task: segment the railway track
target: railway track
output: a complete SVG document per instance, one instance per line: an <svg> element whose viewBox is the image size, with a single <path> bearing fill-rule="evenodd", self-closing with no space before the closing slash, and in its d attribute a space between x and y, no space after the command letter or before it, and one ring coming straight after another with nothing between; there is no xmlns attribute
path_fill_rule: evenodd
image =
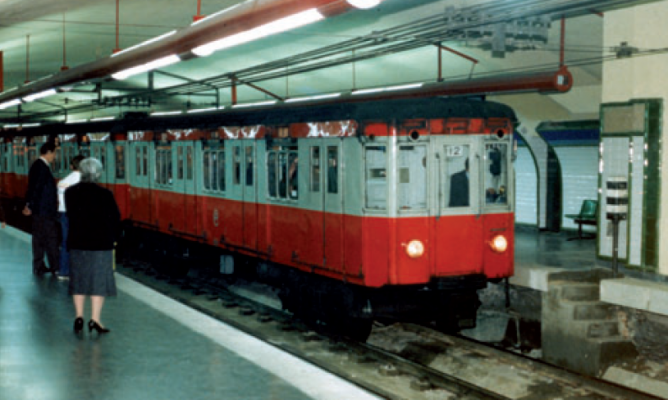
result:
<svg viewBox="0 0 668 400"><path fill-rule="evenodd" d="M397 324L386 326L375 326L367 343L354 342L320 330L313 330L272 305L272 296L254 295L253 299L242 295L224 279L204 273L195 277L175 278L160 274L148 262L126 261L124 265L119 265L117 271L185 304L348 380L386 399L432 400L437 399L599 399L640 400L657 398L602 381L568 372L514 353L502 351L477 342L447 335L424 327L408 324Z"/></svg>

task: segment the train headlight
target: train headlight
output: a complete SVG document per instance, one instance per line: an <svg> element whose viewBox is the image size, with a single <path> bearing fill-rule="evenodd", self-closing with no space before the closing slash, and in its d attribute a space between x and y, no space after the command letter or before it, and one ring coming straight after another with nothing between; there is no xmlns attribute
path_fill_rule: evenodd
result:
<svg viewBox="0 0 668 400"><path fill-rule="evenodd" d="M417 240L412 240L405 246L407 255L411 258L418 258L422 256L424 254L425 248L424 244L421 241Z"/></svg>
<svg viewBox="0 0 668 400"><path fill-rule="evenodd" d="M507 250L508 246L508 240L502 235L497 235L489 242L491 249L496 252L501 253L505 252Z"/></svg>

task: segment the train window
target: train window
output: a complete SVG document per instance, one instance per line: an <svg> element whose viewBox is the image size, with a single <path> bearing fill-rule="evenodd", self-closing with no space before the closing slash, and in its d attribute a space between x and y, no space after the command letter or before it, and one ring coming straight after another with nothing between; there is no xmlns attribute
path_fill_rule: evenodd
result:
<svg viewBox="0 0 668 400"><path fill-rule="evenodd" d="M210 169L210 153L209 151L205 151L203 155L203 169L202 167L203 175L203 184L204 188L209 190L211 189L210 178L211 174Z"/></svg>
<svg viewBox="0 0 668 400"><path fill-rule="evenodd" d="M253 184L253 166L254 162L252 150L253 150L252 147L246 147L245 149L246 171L246 185L248 186L252 186Z"/></svg>
<svg viewBox="0 0 668 400"><path fill-rule="evenodd" d="M233 160L233 166L234 182L232 182L236 185L240 185L241 167L241 163L240 148L238 147L234 147Z"/></svg>
<svg viewBox="0 0 668 400"><path fill-rule="evenodd" d="M277 167L277 156L276 152L272 151L267 154L267 182L268 196L271 198L275 198L277 194L277 186L278 179L276 179Z"/></svg>
<svg viewBox="0 0 668 400"><path fill-rule="evenodd" d="M485 146L485 165L484 170L485 204L507 204L508 172L506 168L507 164L507 155L508 145L504 143L490 143Z"/></svg>
<svg viewBox="0 0 668 400"><path fill-rule="evenodd" d="M386 191L387 184L386 157L386 146L368 146L365 150L366 172L366 207L372 209L386 209L387 198Z"/></svg>
<svg viewBox="0 0 668 400"><path fill-rule="evenodd" d="M136 150L136 176L140 176L141 174L141 150L142 149L138 148Z"/></svg>
<svg viewBox="0 0 668 400"><path fill-rule="evenodd" d="M327 189L328 193L338 193L338 147L328 147L327 154L328 163L327 166Z"/></svg>
<svg viewBox="0 0 668 400"><path fill-rule="evenodd" d="M215 151L209 151L210 155L209 157L210 163L209 165L211 182L210 180L210 189L216 191L214 190L218 190L218 153Z"/></svg>
<svg viewBox="0 0 668 400"><path fill-rule="evenodd" d="M310 190L313 192L319 192L320 190L320 154L320 147L311 147L310 162Z"/></svg>
<svg viewBox="0 0 668 400"><path fill-rule="evenodd" d="M32 165L33 162L37 160L37 152L34 146L28 149L28 155L29 165Z"/></svg>
<svg viewBox="0 0 668 400"><path fill-rule="evenodd" d="M99 159L104 169L106 169L107 165L106 164L106 157L105 153L104 148L98 148Z"/></svg>
<svg viewBox="0 0 668 400"><path fill-rule="evenodd" d="M143 147L142 156L142 175L147 176L148 176L148 147Z"/></svg>
<svg viewBox="0 0 668 400"><path fill-rule="evenodd" d="M267 176L268 180L267 184L269 197L283 199L298 199L298 158L297 151L289 150L282 150L280 151L270 151L267 156Z"/></svg>
<svg viewBox="0 0 668 400"><path fill-rule="evenodd" d="M61 147L58 147L56 150L55 165L55 171L60 172L61 172L62 164L61 166L61 161L63 158L63 151Z"/></svg>
<svg viewBox="0 0 668 400"><path fill-rule="evenodd" d="M225 154L224 150L222 150L218 152L218 163L217 167L218 173L218 190L224 191L226 190L225 167Z"/></svg>
<svg viewBox="0 0 668 400"><path fill-rule="evenodd" d="M186 166L187 172L187 179L192 181L193 177L193 150L191 146L188 146L186 150L186 158L187 162Z"/></svg>
<svg viewBox="0 0 668 400"><path fill-rule="evenodd" d="M470 205L469 176L469 146L465 145L446 146L446 152L445 173L449 177L448 193L448 207L467 207Z"/></svg>
<svg viewBox="0 0 668 400"><path fill-rule="evenodd" d="M173 182L172 165L172 161L171 159L172 153L171 149L156 150L155 170L154 174L156 183L164 185L171 185Z"/></svg>
<svg viewBox="0 0 668 400"><path fill-rule="evenodd" d="M81 148L81 149L80 153L86 158L90 157L90 149L88 148Z"/></svg>
<svg viewBox="0 0 668 400"><path fill-rule="evenodd" d="M125 147L121 145L115 145L115 174L117 179L125 179Z"/></svg>
<svg viewBox="0 0 668 400"><path fill-rule="evenodd" d="M177 150L177 179L179 180L183 180L184 176L184 156L183 147L178 147Z"/></svg>
<svg viewBox="0 0 668 400"><path fill-rule="evenodd" d="M397 177L398 191L397 198L399 210L418 209L424 209L427 205L427 171L426 167L427 163L426 157L427 153L426 146L400 146L398 156L398 172Z"/></svg>

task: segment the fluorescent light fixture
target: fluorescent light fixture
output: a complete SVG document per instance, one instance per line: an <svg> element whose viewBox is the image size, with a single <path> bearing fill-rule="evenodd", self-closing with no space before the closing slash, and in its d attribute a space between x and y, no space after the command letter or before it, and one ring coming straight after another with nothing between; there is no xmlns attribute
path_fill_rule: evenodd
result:
<svg viewBox="0 0 668 400"><path fill-rule="evenodd" d="M167 111L163 112L154 112L149 115L153 116L158 116L173 115L182 114L182 111Z"/></svg>
<svg viewBox="0 0 668 400"><path fill-rule="evenodd" d="M21 104L21 100L19 99L15 99L2 103L0 103L0 109L4 109L17 105Z"/></svg>
<svg viewBox="0 0 668 400"><path fill-rule="evenodd" d="M191 25L195 25L228 12L236 8L242 4L240 3L238 4L237 4L217 12L209 15L204 18L201 19L193 22Z"/></svg>
<svg viewBox="0 0 668 400"><path fill-rule="evenodd" d="M3 126L5 127L3 128L9 129L14 128L18 128L22 126L19 124L7 124Z"/></svg>
<svg viewBox="0 0 668 400"><path fill-rule="evenodd" d="M41 126L41 123L29 123L25 124L22 124L22 127L26 128L29 127L36 127Z"/></svg>
<svg viewBox="0 0 668 400"><path fill-rule="evenodd" d="M264 25L211 42L194 48L192 52L198 56L202 57L210 55L214 52L223 49L228 48L292 29L296 28L324 19L324 17L317 9L313 8L287 17L282 18Z"/></svg>
<svg viewBox="0 0 668 400"><path fill-rule="evenodd" d="M357 8L362 9L367 9L372 8L380 4L381 0L347 0L348 3Z"/></svg>
<svg viewBox="0 0 668 400"><path fill-rule="evenodd" d="M209 108L197 109L192 109L187 111L188 114L197 113L199 113L213 111L221 109L224 109L224 106L219 108L213 107Z"/></svg>
<svg viewBox="0 0 668 400"><path fill-rule="evenodd" d="M73 124L84 123L88 121L85 119L80 119L78 120L69 120L65 123L68 124Z"/></svg>
<svg viewBox="0 0 668 400"><path fill-rule="evenodd" d="M122 50L118 52L111 55L111 57L115 57L121 54L126 53L140 47L156 42L172 35L176 33L176 29L171 31L164 34L150 39Z"/></svg>
<svg viewBox="0 0 668 400"><path fill-rule="evenodd" d="M113 116L108 116L106 117L102 117L94 118L90 119L91 122L104 121L113 120L116 118Z"/></svg>
<svg viewBox="0 0 668 400"><path fill-rule="evenodd" d="M423 83L418 83L416 84L412 84L402 85L387 87L368 89L356 90L351 93L353 95L357 95L375 93L386 92L391 91L404 90L423 87Z"/></svg>
<svg viewBox="0 0 668 400"><path fill-rule="evenodd" d="M285 100L286 103L299 102L308 101L312 101L325 99L336 98L341 96L341 93L332 93L334 94L317 95L313 96L303 97L292 98Z"/></svg>
<svg viewBox="0 0 668 400"><path fill-rule="evenodd" d="M47 97L55 94L58 92L54 89L48 89L48 90L29 95L22 99L26 102L31 102L35 100Z"/></svg>
<svg viewBox="0 0 668 400"><path fill-rule="evenodd" d="M112 75L113 79L122 80L134 75L170 65L177 63L182 60L176 55L170 55L138 66L129 68L113 74Z"/></svg>
<svg viewBox="0 0 668 400"><path fill-rule="evenodd" d="M276 101L265 101L261 102L233 105L232 108L239 108L256 107L263 106L272 105L276 103Z"/></svg>

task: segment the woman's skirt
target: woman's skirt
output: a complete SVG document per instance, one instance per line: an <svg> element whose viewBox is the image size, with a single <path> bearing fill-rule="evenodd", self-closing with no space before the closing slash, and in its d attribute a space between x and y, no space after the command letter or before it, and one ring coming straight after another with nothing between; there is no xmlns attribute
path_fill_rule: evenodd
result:
<svg viewBox="0 0 668 400"><path fill-rule="evenodd" d="M112 262L113 258L112 250L95 251L71 249L70 254L70 268L69 295L115 296L117 293Z"/></svg>

